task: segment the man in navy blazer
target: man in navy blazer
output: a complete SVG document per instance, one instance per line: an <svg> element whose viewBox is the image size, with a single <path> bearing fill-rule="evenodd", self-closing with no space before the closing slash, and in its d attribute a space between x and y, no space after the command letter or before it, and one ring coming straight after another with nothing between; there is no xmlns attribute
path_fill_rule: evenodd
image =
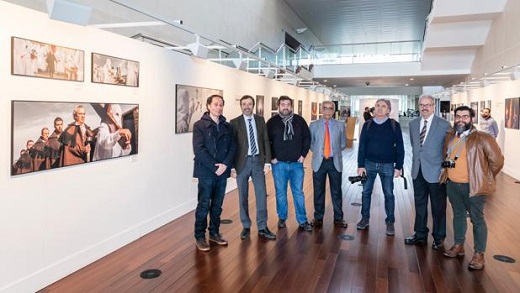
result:
<svg viewBox="0 0 520 293"><path fill-rule="evenodd" d="M323 101L322 108L323 118L310 123L311 143L310 148L313 154L312 159L314 198L314 218L313 227L320 227L323 223L323 219L325 211L325 193L326 179L328 175L334 214L334 224L347 229L347 222L343 220L342 201L342 170L343 166L342 151L346 146L345 124L332 118L335 111L335 103L331 101ZM328 138L329 143L325 143Z"/></svg>
<svg viewBox="0 0 520 293"><path fill-rule="evenodd" d="M414 227L415 235L405 238L405 244L411 245L426 244L429 230L427 226L428 218L428 198L429 196L431 206L433 227L432 235L434 239L432 248L438 250L444 248L444 240L446 236L446 184L439 184L439 178L441 171L441 166L444 159L443 148L443 144L450 125L446 120L434 115L435 105L433 97L429 95L422 95L419 99L419 104L421 116L413 120L409 124L410 139L413 153L412 166L412 174L414 190L414 196L415 210L416 214Z"/></svg>

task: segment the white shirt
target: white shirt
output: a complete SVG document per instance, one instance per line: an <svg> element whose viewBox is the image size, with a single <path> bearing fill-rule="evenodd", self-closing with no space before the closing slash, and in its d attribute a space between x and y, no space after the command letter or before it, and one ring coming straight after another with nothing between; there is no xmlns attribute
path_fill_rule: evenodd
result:
<svg viewBox="0 0 520 293"><path fill-rule="evenodd" d="M427 123L426 131L423 143L425 142L429 132L433 119L434 114L431 114L429 118L425 119L421 116L419 131L419 133L421 132L424 125L424 122L426 119Z"/></svg>
<svg viewBox="0 0 520 293"><path fill-rule="evenodd" d="M254 115L249 116L243 115L243 116L245 120L247 135L249 148L248 146L248 155L254 155L259 154L259 146L258 144L256 124L254 119ZM253 133L257 150L256 154L252 154L251 149L250 139L249 120L251 120L251 122L253 130L254 133Z"/></svg>

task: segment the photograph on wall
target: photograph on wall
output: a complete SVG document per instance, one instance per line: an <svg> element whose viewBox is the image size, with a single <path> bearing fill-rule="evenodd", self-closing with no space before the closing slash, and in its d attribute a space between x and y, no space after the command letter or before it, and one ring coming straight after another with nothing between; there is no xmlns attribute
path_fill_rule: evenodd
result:
<svg viewBox="0 0 520 293"><path fill-rule="evenodd" d="M36 41L15 37L11 37L11 74L15 75L54 79L84 82L84 51Z"/></svg>
<svg viewBox="0 0 520 293"><path fill-rule="evenodd" d="M349 106L343 106L343 105L339 107L340 113L340 118L341 120L345 120L349 117L351 116L351 107Z"/></svg>
<svg viewBox="0 0 520 293"><path fill-rule="evenodd" d="M480 101L480 108L481 112L485 107L486 109L486 102L484 101ZM479 113L476 113L477 116Z"/></svg>
<svg viewBox="0 0 520 293"><path fill-rule="evenodd" d="M303 108L303 101L299 100L298 103L298 112L297 114L301 116L302 116Z"/></svg>
<svg viewBox="0 0 520 293"><path fill-rule="evenodd" d="M278 97L272 97L272 102L271 107L272 105L271 110L273 111L277 111L278 109Z"/></svg>
<svg viewBox="0 0 520 293"><path fill-rule="evenodd" d="M491 109L491 100L487 100L486 104L487 108Z"/></svg>
<svg viewBox="0 0 520 293"><path fill-rule="evenodd" d="M470 102L470 108L472 108L474 110L475 116L473 120L473 124L474 123L478 124L479 116L478 105L479 107L478 102Z"/></svg>
<svg viewBox="0 0 520 293"><path fill-rule="evenodd" d="M139 87L139 62L96 53L92 53L92 64L91 79L93 83L99 83L115 85L119 85L133 87Z"/></svg>
<svg viewBox="0 0 520 293"><path fill-rule="evenodd" d="M311 102L311 120L314 121L312 120L317 120L318 114L318 104L315 102Z"/></svg>
<svg viewBox="0 0 520 293"><path fill-rule="evenodd" d="M263 117L264 115L264 96L262 95L257 95L256 98L256 114Z"/></svg>
<svg viewBox="0 0 520 293"><path fill-rule="evenodd" d="M207 98L215 94L223 96L223 90L184 85L176 84L176 126L175 124L176 134L193 132L193 126L196 121L198 121L207 110L206 103Z"/></svg>
<svg viewBox="0 0 520 293"><path fill-rule="evenodd" d="M11 159L11 175L16 175L58 168L131 155L138 153L138 134L139 104L55 102L29 101L12 101Z"/></svg>
<svg viewBox="0 0 520 293"><path fill-rule="evenodd" d="M504 119L505 128L516 129L520 129L519 121L520 105L520 98L516 97L518 98L509 98L505 100L505 104Z"/></svg>

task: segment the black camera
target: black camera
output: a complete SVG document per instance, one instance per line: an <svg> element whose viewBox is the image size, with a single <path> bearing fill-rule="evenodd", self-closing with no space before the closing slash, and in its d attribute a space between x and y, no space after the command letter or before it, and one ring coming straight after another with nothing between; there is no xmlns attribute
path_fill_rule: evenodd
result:
<svg viewBox="0 0 520 293"><path fill-rule="evenodd" d="M453 160L447 160L442 162L442 167L445 168L455 168L455 161Z"/></svg>
<svg viewBox="0 0 520 293"><path fill-rule="evenodd" d="M366 182L367 178L366 174L364 173L360 176L349 176L348 179L351 183L352 184L356 183L357 182L361 182L362 184Z"/></svg>

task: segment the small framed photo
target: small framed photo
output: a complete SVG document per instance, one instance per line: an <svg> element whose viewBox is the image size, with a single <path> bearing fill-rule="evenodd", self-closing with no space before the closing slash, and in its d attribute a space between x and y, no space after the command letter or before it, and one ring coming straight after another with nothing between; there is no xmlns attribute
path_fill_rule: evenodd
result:
<svg viewBox="0 0 520 293"><path fill-rule="evenodd" d="M140 69L139 62L135 61L96 53L92 53L92 64L91 79L93 83L97 83L135 87L139 87L139 71Z"/></svg>

